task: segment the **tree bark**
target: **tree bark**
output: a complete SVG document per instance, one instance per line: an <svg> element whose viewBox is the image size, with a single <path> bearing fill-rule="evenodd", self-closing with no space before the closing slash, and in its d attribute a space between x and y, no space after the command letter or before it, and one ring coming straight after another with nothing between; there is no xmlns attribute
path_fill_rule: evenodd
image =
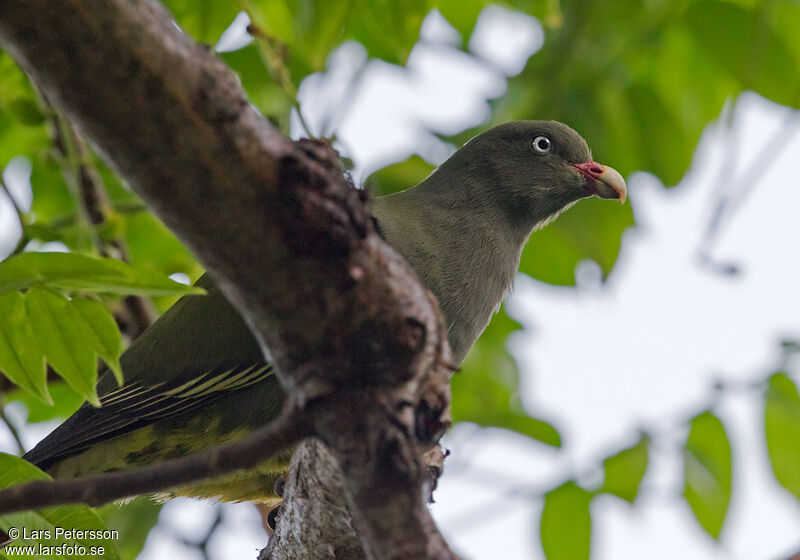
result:
<svg viewBox="0 0 800 560"><path fill-rule="evenodd" d="M421 458L448 425L449 357L445 331L434 299L420 284L410 267L376 234L363 194L345 182L335 155L327 145L311 142L293 143L266 122L247 101L234 75L214 54L185 35L156 0L6 0L0 3L0 42L28 72L51 100L96 146L157 215L191 248L248 322L275 366L290 399L287 406L315 406L314 431L331 449L341 467L348 507L367 557L385 559L452 558L451 554L423 503L426 468Z"/></svg>
<svg viewBox="0 0 800 560"><path fill-rule="evenodd" d="M344 496L344 483L336 458L316 440L307 440L295 451L282 494L284 502L280 507L276 531L270 538L268 546L262 553L258 560L275 560L281 558L300 560L362 560L366 556L355 533Z"/></svg>

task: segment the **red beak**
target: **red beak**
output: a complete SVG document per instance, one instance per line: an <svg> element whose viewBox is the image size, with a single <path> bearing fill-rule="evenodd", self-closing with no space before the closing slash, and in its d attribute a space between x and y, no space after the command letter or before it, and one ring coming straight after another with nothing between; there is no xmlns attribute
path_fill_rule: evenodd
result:
<svg viewBox="0 0 800 560"><path fill-rule="evenodd" d="M626 184L622 176L613 168L591 161L588 162L574 165L577 170L585 176L587 187L592 194L601 198L610 199L618 198L623 205L627 197L627 191Z"/></svg>

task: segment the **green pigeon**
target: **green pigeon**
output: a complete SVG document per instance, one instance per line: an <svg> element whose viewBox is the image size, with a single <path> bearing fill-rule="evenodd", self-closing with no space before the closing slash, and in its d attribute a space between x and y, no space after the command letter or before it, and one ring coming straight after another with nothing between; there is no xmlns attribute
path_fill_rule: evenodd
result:
<svg viewBox="0 0 800 560"><path fill-rule="evenodd" d="M519 121L499 125L473 138L421 183L409 189L374 200L373 212L381 235L410 263L426 286L437 296L446 321L455 364L460 364L499 307L517 273L521 252L529 236L582 198L591 196L626 201L626 185L618 171L593 161L586 141L570 127L556 121ZM107 371L97 384L102 405L99 409L87 403L23 457L58 478L113 471L180 457L217 444L239 439L277 417L285 395L250 330L207 275L196 283L207 290L208 295L183 297L126 350L120 359L126 382L121 388ZM288 458L285 453L252 470L238 472L172 489L166 496L182 495L231 501L252 501L270 507L280 502L273 490L276 478L285 471Z"/></svg>

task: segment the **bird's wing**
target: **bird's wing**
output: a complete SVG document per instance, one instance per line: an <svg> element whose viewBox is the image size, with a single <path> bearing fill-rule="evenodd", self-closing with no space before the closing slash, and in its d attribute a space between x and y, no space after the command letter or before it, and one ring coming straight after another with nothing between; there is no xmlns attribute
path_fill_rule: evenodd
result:
<svg viewBox="0 0 800 560"><path fill-rule="evenodd" d="M23 457L41 468L46 469L61 460L78 454L95 444L114 438L159 421L174 417L188 410L199 410L232 393L263 381L273 374L272 366L263 361L257 364L245 365L220 371L210 371L182 384L166 383L153 386L147 386L134 382L106 394L100 399L102 407L96 408L87 403Z"/></svg>
<svg viewBox="0 0 800 560"><path fill-rule="evenodd" d="M206 296L189 296L182 298L129 347L120 359L125 379L125 386L117 387L113 377L107 372L97 385L102 406L98 409L85 402L80 409L24 456L29 461L45 469L61 460L79 453L95 444L169 418L191 409L200 410L212 403L239 390L265 380L273 374L272 368L264 359L257 342L240 316L208 278L204 276L196 283L208 291ZM269 389L281 395L277 383Z"/></svg>

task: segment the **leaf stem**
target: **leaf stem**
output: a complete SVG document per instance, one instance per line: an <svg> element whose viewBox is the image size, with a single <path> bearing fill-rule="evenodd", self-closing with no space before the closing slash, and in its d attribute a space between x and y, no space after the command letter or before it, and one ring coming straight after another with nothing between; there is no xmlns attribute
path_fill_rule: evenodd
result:
<svg viewBox="0 0 800 560"><path fill-rule="evenodd" d="M282 44L279 39L272 36L262 28L253 22L253 10L249 0L238 0L241 9L246 12L251 22L247 27L247 31L254 39L257 51L266 69L281 89L290 97L293 107L297 113L300 124L307 137L311 139L318 139L311 132L310 128L301 110L297 97L298 89L292 81L289 70L284 62L284 54L279 51L276 45Z"/></svg>

